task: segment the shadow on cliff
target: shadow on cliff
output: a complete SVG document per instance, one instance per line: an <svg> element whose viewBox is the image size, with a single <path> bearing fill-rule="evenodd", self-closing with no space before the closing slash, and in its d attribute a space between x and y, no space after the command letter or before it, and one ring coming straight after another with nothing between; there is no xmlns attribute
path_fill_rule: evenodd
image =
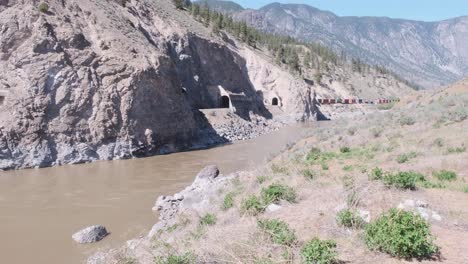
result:
<svg viewBox="0 0 468 264"><path fill-rule="evenodd" d="M250 81L246 60L241 56L224 45L205 39L191 33L186 40L182 39L176 39L168 43L168 47L170 55L176 66L176 70L184 92L194 109L213 109L222 107L220 103L222 94L211 87L220 87L229 94L231 104L235 114L245 120L250 121L250 112L269 119L273 117L257 94L253 84Z"/></svg>

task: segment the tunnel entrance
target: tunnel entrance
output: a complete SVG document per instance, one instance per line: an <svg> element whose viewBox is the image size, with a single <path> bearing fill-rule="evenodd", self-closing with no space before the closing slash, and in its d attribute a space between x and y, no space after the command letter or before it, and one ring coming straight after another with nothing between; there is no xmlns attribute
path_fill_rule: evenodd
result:
<svg viewBox="0 0 468 264"><path fill-rule="evenodd" d="M220 107L223 108L229 108L230 106L230 100L228 96L222 96L221 99L221 103Z"/></svg>
<svg viewBox="0 0 468 264"><path fill-rule="evenodd" d="M278 97L277 99L276 97L272 99L272 105L277 106L279 104Z"/></svg>
<svg viewBox="0 0 468 264"><path fill-rule="evenodd" d="M0 106L3 105L4 101L5 101L5 97L4 96L0 96Z"/></svg>

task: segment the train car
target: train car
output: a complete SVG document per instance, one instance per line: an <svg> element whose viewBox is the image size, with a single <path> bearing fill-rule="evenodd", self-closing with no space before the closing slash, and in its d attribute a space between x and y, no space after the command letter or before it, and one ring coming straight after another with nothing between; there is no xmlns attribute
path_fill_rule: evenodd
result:
<svg viewBox="0 0 468 264"><path fill-rule="evenodd" d="M330 100L330 104L336 104L336 99L328 99Z"/></svg>
<svg viewBox="0 0 468 264"><path fill-rule="evenodd" d="M323 104L323 99L317 99L317 101L319 104Z"/></svg>
<svg viewBox="0 0 468 264"><path fill-rule="evenodd" d="M355 99L351 99L351 104L356 104L357 102L357 100Z"/></svg>
<svg viewBox="0 0 468 264"><path fill-rule="evenodd" d="M344 99L344 104L350 104L350 99Z"/></svg>
<svg viewBox="0 0 468 264"><path fill-rule="evenodd" d="M364 100L362 99L358 99L358 103L361 104L363 104Z"/></svg>
<svg viewBox="0 0 468 264"><path fill-rule="evenodd" d="M329 99L322 99L322 103L325 104L329 104Z"/></svg>
<svg viewBox="0 0 468 264"><path fill-rule="evenodd" d="M340 98L336 99L336 101L337 104L342 104L343 102L344 101Z"/></svg>

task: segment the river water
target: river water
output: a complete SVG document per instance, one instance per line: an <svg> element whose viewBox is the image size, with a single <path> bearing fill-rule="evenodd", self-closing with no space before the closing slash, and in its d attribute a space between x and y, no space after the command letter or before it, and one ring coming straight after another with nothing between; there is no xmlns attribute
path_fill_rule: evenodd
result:
<svg viewBox="0 0 468 264"><path fill-rule="evenodd" d="M311 126L291 126L255 139L205 150L185 152L132 160L95 162L90 164L74 165L50 168L0 172L0 263L23 264L81 263L93 252L123 245L125 241L146 234L157 221L157 217L151 210L158 195L170 195L183 189L192 182L197 172L206 165L215 164L219 166L221 173L225 174L238 170L248 169L265 163L267 158L285 148L288 143L298 140L311 130ZM70 238L73 233L87 226L102 223L112 234L99 243L89 245L78 245Z"/></svg>

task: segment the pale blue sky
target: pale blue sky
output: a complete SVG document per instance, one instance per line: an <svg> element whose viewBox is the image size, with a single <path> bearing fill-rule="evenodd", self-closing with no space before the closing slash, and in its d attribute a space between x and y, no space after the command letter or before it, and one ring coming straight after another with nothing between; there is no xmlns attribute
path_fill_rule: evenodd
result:
<svg viewBox="0 0 468 264"><path fill-rule="evenodd" d="M394 18L401 18L426 21L436 21L461 16L468 16L468 0L282 0L233 0L245 7L252 8L257 8L273 2L290 3L304 3L318 8L324 10L331 11L336 14L342 16L386 16Z"/></svg>

